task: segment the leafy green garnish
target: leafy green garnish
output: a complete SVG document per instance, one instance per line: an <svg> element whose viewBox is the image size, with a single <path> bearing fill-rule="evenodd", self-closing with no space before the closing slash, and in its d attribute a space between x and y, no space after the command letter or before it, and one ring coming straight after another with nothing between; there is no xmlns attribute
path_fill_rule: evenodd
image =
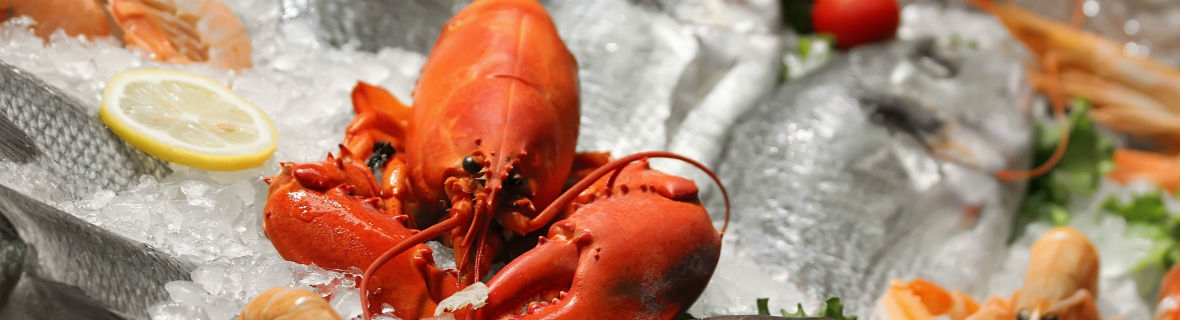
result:
<svg viewBox="0 0 1180 320"><path fill-rule="evenodd" d="M1109 198L1103 203L1102 208L1115 214L1123 217L1129 222L1141 222L1157 224L1163 224L1168 222L1169 214L1164 206L1163 193L1162 191L1135 197L1130 203L1124 204L1114 197Z"/></svg>
<svg viewBox="0 0 1180 320"><path fill-rule="evenodd" d="M805 60L809 58L814 43L819 42L825 43L828 48L834 47L835 41L835 37L827 33L823 34L816 34L812 36L804 36L799 38L799 51L801 58Z"/></svg>
<svg viewBox="0 0 1180 320"><path fill-rule="evenodd" d="M813 317L823 317L838 320L857 320L856 316L843 315L843 306L839 298L832 297L825 302L816 313L809 315L805 313L801 304L797 304L795 312L788 312L784 309L780 309L781 315L785 317L798 317L802 318ZM768 298L757 299L758 315L771 315L767 305Z"/></svg>
<svg viewBox="0 0 1180 320"><path fill-rule="evenodd" d="M817 69L829 60L835 44L835 37L829 34L812 34L808 35L800 35L795 45L794 52L787 51L789 54L781 60L782 67L779 74L778 83L784 83L795 77L801 76ZM815 49L821 44L827 50L819 50ZM793 67L798 69L793 75Z"/></svg>
<svg viewBox="0 0 1180 320"><path fill-rule="evenodd" d="M769 298L758 298L756 301L758 311L758 315L770 315L769 309L768 306L768 302Z"/></svg>
<svg viewBox="0 0 1180 320"><path fill-rule="evenodd" d="M1085 198L1093 195L1103 177L1113 169L1112 155L1115 149L1114 141L1099 132L1087 114L1090 104L1084 99L1075 99L1068 120L1070 128L1070 139L1065 154L1055 168L1047 174L1030 181L1028 194L1014 223L1014 232L1010 241L1020 237L1027 225L1035 221L1040 221L1059 226L1068 224L1072 217L1066 208L1073 197ZM1165 271L1180 260L1180 217L1174 216L1167 211L1164 199L1176 196L1162 191L1135 196L1126 204L1114 197L1104 200L1101 208L1109 214L1121 217L1126 221L1126 236L1150 240L1153 244L1148 256L1136 265L1137 271L1155 267ZM1041 164L1050 157L1061 138L1061 129L1053 124L1037 127L1037 144L1035 152L1035 164Z"/></svg>
<svg viewBox="0 0 1180 320"><path fill-rule="evenodd" d="M1127 224L1126 235L1151 240L1153 244L1149 256L1137 265L1141 268L1153 264L1158 264L1166 270L1177 262L1180 235L1180 217L1169 214L1165 206L1164 197L1174 196L1161 191L1136 196L1128 203L1122 203L1115 196L1103 201L1102 208L1108 212L1124 218Z"/></svg>
<svg viewBox="0 0 1180 320"><path fill-rule="evenodd" d="M1043 221L1062 226L1070 221L1066 206L1072 197L1086 197L1093 194L1102 178L1112 167L1111 158L1116 146L1112 140L1098 132L1092 121L1086 114L1091 105L1085 99L1075 99L1072 103L1073 107L1067 119L1070 130L1070 138L1064 155L1052 171L1029 182L1029 191L1014 222L1014 230L1009 241L1013 241L1023 233L1026 226L1035 221ZM1048 160L1061 140L1062 130L1056 125L1043 125L1037 127L1037 136L1034 165L1038 165Z"/></svg>

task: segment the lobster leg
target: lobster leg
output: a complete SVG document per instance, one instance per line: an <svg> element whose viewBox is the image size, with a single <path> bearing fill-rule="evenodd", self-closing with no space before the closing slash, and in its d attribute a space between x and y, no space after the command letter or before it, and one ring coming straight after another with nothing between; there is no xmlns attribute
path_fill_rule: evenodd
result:
<svg viewBox="0 0 1180 320"><path fill-rule="evenodd" d="M542 237L537 246L511 262L490 280L487 305L475 311L478 319L517 315L521 318L600 319L625 315L670 319L690 306L704 289L719 260L722 233L715 229L709 216L699 202L696 185L690 180L665 174L649 168L645 159L628 165L620 170L618 166L634 161L630 156L605 166L597 172L609 172L615 175L591 174L593 184L562 210L569 217L552 225L547 237ZM636 239L643 239L643 245L635 245ZM567 193L554 203L561 204Z"/></svg>
<svg viewBox="0 0 1180 320"><path fill-rule="evenodd" d="M397 98L387 91L379 87L359 81L351 94L354 110L357 115L346 130L345 147L354 150L371 150L379 141L388 143L396 150L404 150L404 141L411 109L397 100ZM353 159L363 162L368 159Z"/></svg>

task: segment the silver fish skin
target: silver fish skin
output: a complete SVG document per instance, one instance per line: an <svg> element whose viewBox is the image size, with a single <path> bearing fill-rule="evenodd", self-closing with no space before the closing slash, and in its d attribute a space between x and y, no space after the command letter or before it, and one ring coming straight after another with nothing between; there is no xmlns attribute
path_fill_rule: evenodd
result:
<svg viewBox="0 0 1180 320"><path fill-rule="evenodd" d="M981 297L988 293L986 276L1000 270L1009 228L1024 191L1025 182L1001 182L992 177L993 170L1028 168L1031 156L1033 125L1021 107L1028 94L1019 84L1022 72L1019 61L991 50L947 46L948 41L929 39L866 46L836 57L822 69L781 86L770 98L740 118L731 132L718 172L730 193L734 215L723 245L722 263L692 314L703 315L749 312L758 297L769 297L771 308L793 309L797 302L812 308L830 297L842 298L846 312L868 319L872 307L891 279L920 277ZM718 202L715 196L707 202L714 207Z"/></svg>
<svg viewBox="0 0 1180 320"><path fill-rule="evenodd" d="M3 61L0 62L0 98L0 142L0 162L17 170L2 173L4 184L22 190L43 188L60 189L65 195L45 195L38 193L39 199L64 200L85 197L100 189L119 191L137 182L144 175L160 178L172 172L166 163L135 148L115 135L94 115L88 114L81 102L29 73ZM45 186L13 186L10 184L37 179L22 179L20 175L31 175L37 172L45 173Z"/></svg>
<svg viewBox="0 0 1180 320"><path fill-rule="evenodd" d="M375 52L384 47L399 47L422 53L428 53L433 46L444 23L456 12L471 2L470 0L452 0L444 1L426 0L384 1L362 0L333 0L327 1L281 0L280 5L281 16L284 24L302 24L313 31L315 38L331 46L352 46L359 50Z"/></svg>
<svg viewBox="0 0 1180 320"><path fill-rule="evenodd" d="M170 298L164 286L169 281L189 280L193 267L172 258L158 250L107 231L4 186L0 186L0 255L0 312L0 319L120 319L125 318L148 319L148 308L153 304Z"/></svg>

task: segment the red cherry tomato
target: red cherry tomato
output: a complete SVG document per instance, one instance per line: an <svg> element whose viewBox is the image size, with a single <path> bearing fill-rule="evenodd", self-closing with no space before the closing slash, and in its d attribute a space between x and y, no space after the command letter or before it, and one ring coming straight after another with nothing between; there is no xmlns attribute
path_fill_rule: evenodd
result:
<svg viewBox="0 0 1180 320"><path fill-rule="evenodd" d="M900 20L900 7L897 0L816 0L812 8L812 25L816 33L827 33L836 36L836 48L845 49L861 44L891 39L895 36Z"/></svg>

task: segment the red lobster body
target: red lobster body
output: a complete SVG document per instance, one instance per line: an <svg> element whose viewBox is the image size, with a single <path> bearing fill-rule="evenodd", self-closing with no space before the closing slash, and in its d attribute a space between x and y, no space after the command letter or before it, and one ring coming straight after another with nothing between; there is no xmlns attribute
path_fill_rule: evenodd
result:
<svg viewBox="0 0 1180 320"><path fill-rule="evenodd" d="M527 317L609 311L629 317L668 318L686 309L699 295L715 267L720 250L720 236L696 197L696 186L689 180L656 172L644 164L627 165L650 156L689 159L664 153L633 155L608 163L608 153L576 154L580 116L576 60L563 43L545 9L534 0L478 0L449 20L424 66L413 94L415 107L409 108L383 89L360 82L351 94L357 116L348 128L338 156L329 155L325 162L284 165L278 176L267 180L271 185L265 211L264 230L284 259L331 269L352 270L368 268L361 284L367 316L381 312L383 303L392 306L397 317L411 319L430 316L443 298L485 277L493 259L509 239L537 231L559 218L540 245L510 263L490 283L489 310L476 314L465 308L456 315L491 318L533 310ZM421 243L438 237L455 250L457 271L441 271L433 265L430 249ZM547 271L547 256L561 260L561 268ZM565 192L565 184L587 177ZM633 248L639 238L649 244ZM535 293L552 300L535 301Z"/></svg>
<svg viewBox="0 0 1180 320"><path fill-rule="evenodd" d="M477 1L448 22L425 65L414 93L415 102L406 151L411 183L421 204L414 222L430 224L437 222L439 212L449 206L447 217L458 217L471 223L469 227L456 228L451 235L462 274L476 277L463 279L466 285L483 277L492 252L485 252L478 273L473 273L470 248L494 249L493 239L483 239L493 217L500 217L503 225L521 235L539 227L527 228L520 221L535 215L535 208L544 208L561 192L574 160L580 115L577 85L577 65L573 55L566 48L544 8L533 0ZM469 157L480 167L480 172L465 171L463 162Z"/></svg>

